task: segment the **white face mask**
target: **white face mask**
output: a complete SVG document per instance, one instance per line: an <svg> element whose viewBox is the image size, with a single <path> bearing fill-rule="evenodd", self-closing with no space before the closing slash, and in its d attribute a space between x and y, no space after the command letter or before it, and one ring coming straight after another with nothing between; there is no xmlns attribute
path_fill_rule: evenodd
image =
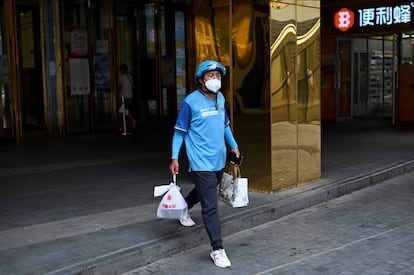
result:
<svg viewBox="0 0 414 275"><path fill-rule="evenodd" d="M221 81L217 79L212 79L205 81L205 87L210 91L214 93L216 93L220 90L221 86Z"/></svg>

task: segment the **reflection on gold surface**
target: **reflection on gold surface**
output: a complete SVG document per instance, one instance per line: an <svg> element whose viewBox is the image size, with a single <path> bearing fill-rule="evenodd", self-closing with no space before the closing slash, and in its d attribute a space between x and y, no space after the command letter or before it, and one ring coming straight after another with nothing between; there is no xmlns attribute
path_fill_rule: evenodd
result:
<svg viewBox="0 0 414 275"><path fill-rule="evenodd" d="M232 126L241 150L245 157L241 169L243 175L249 178L249 187L250 191L271 192L270 114L269 109L270 104L269 89L269 58L270 52L268 38L269 24L268 2L264 1L260 2L251 0L215 1L201 0L194 2L195 33L197 50L196 55L197 63L205 59L215 59L220 61L229 68L228 73L224 80L225 87L222 91L230 105L228 109L229 114L232 119Z"/></svg>
<svg viewBox="0 0 414 275"><path fill-rule="evenodd" d="M281 9L286 7L287 6L289 5L285 3L283 3L271 1L271 8L274 9Z"/></svg>
<svg viewBox="0 0 414 275"><path fill-rule="evenodd" d="M272 0L271 9L271 83L271 106L272 126L271 130L272 148L272 190L276 191L292 187L298 184L320 178L320 76L319 63L320 34L319 6L313 7L289 4L285 1L284 5L278 5Z"/></svg>
<svg viewBox="0 0 414 275"><path fill-rule="evenodd" d="M271 70L270 74L271 82L271 109L272 125L271 130L272 152L272 190L280 190L297 183L297 126L296 122L297 118L297 85L295 68L296 64L295 60L297 51L297 28L295 20L295 5L286 5L282 8L278 7L271 10L271 36L273 39L271 42Z"/></svg>
<svg viewBox="0 0 414 275"><path fill-rule="evenodd" d="M297 64L298 84L298 183L306 182L320 177L321 169L320 161L321 157L320 126L320 29L319 8L314 8L298 5L297 10L298 17L304 20L298 20L298 29L303 30L298 39L298 60Z"/></svg>
<svg viewBox="0 0 414 275"><path fill-rule="evenodd" d="M242 175L249 177L249 190L268 193L292 187L320 177L320 72L319 65L320 31L319 1L313 0L256 1L250 0L214 1L201 0L195 1L194 8L197 53L196 57L197 63L207 58L219 60L229 67L229 77L234 81L222 90L234 113L229 115L233 118L233 129L241 150L245 157L242 168Z"/></svg>
<svg viewBox="0 0 414 275"><path fill-rule="evenodd" d="M216 1L211 5L210 0L202 0L198 1L195 1L194 6L195 39L196 45L196 64L198 64L204 60L209 59L213 59L219 61L226 66L230 66L229 45L229 1Z"/></svg>
<svg viewBox="0 0 414 275"><path fill-rule="evenodd" d="M245 5L238 5L234 6L233 13L233 19L232 36L234 51L234 58L236 58L241 67L245 67L249 62L253 56L253 42L251 33L253 17L253 8L252 4Z"/></svg>
<svg viewBox="0 0 414 275"><path fill-rule="evenodd" d="M215 46L215 39L213 30L209 20L205 18L199 16L195 18L195 32L197 51L198 54L197 59L197 65L201 62L206 59L210 59L219 60L218 53Z"/></svg>

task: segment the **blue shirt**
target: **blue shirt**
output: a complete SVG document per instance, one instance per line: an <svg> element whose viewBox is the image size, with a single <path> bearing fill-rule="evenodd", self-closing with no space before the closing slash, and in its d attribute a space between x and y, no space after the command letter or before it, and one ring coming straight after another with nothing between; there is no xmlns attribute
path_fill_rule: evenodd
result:
<svg viewBox="0 0 414 275"><path fill-rule="evenodd" d="M216 98L208 98L201 90L195 90L185 98L176 122L175 130L185 133L184 139L186 150L190 165L189 171L218 171L224 168L226 159L225 129L230 123L225 108L225 97L219 92ZM174 156L177 152L174 153L174 146L173 149L173 158L178 157Z"/></svg>

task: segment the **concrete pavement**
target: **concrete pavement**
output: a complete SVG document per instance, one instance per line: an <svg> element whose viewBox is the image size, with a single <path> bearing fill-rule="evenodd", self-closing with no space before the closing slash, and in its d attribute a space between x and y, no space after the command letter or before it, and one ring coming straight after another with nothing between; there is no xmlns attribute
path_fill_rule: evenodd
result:
<svg viewBox="0 0 414 275"><path fill-rule="evenodd" d="M281 218L234 234L224 238L227 254L232 262L232 267L228 269L215 268L208 256L210 249L209 245L203 245L127 272L122 275L171 274L194 274L205 275L214 273L227 274L298 274L314 275L388 274L414 274L414 200L414 171L378 184L291 214Z"/></svg>
<svg viewBox="0 0 414 275"><path fill-rule="evenodd" d="M208 243L199 212L195 209L191 213L198 225L192 228L183 228L175 221L157 219L155 213L159 200L152 197L153 185L165 184L169 177L168 170L171 129L159 129L148 132L141 129L130 136L92 135L70 137L64 140L41 138L30 140L18 146L8 145L0 146L1 165L0 172L1 193L0 198L0 274L118 274L191 248ZM223 204L220 208L224 237L282 217L294 212L414 170L414 127L397 128L383 125L338 123L322 125L322 180L271 195L251 193L249 208L232 209ZM187 175L178 177L184 193L193 187Z"/></svg>

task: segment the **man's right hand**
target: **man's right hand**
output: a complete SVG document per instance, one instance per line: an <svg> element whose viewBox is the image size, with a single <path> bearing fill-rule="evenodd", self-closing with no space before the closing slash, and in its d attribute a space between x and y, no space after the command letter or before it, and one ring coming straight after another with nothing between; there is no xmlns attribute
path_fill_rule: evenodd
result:
<svg viewBox="0 0 414 275"><path fill-rule="evenodd" d="M179 172L179 165L178 160L174 159L172 159L169 167L170 172L173 176L173 174L178 174Z"/></svg>

